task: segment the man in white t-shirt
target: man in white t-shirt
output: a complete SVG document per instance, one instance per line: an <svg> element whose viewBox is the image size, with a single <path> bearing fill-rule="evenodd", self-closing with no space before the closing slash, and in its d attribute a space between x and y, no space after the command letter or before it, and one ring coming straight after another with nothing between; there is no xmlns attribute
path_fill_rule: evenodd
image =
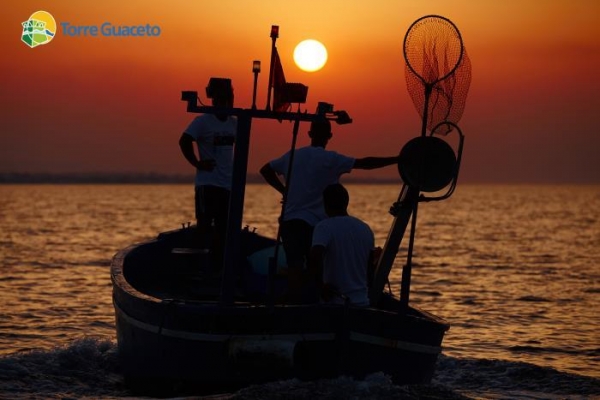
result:
<svg viewBox="0 0 600 400"><path fill-rule="evenodd" d="M196 169L195 182L195 215L200 236L204 242L202 246L208 246L209 238L212 234L212 247L214 267L217 271L222 267L223 251L227 226L228 208L232 177L234 144L237 131L237 118L216 113L201 115L195 118L185 130L181 136L179 143L182 153L188 162ZM211 78L207 91L208 97L212 98L213 107L220 107L229 108L233 107L234 95L230 80L222 78ZM214 223L214 235L210 229ZM194 148L194 141L196 145L197 157Z"/></svg>
<svg viewBox="0 0 600 400"><path fill-rule="evenodd" d="M323 193L324 205L328 218L318 223L314 230L309 261L309 270L315 275L321 289L321 297L324 302L335 304L344 304L347 299L351 305L360 306L369 306L367 272L371 254L374 249L374 234L368 225L362 221L348 214L347 209L349 201L348 191L339 183L327 187Z"/></svg>
<svg viewBox="0 0 600 400"><path fill-rule="evenodd" d="M291 179L286 198L284 214L280 232L288 266L288 276L289 294L293 301L298 301L302 288L302 275L308 259L312 241L312 233L315 225L326 217L322 199L323 190L330 184L337 183L341 175L355 169L376 169L397 163L399 156L387 157L369 157L357 159L325 149L332 136L330 121L324 118L312 122L308 133L311 139L311 145L295 150ZM285 179L287 175L290 158L290 151L282 156L264 165L260 171L266 182L283 195L285 192ZM283 182L279 177L283 176Z"/></svg>

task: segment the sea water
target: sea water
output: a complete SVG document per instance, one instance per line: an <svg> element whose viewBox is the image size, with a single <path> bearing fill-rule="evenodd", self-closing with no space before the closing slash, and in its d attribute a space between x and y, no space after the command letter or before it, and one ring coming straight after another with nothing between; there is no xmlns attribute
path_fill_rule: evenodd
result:
<svg viewBox="0 0 600 400"><path fill-rule="evenodd" d="M434 381L429 385L395 387L383 373L374 373L361 382L346 377L312 382L292 380L258 385L218 397L232 399L407 399L417 398L548 399L600 399L600 186L461 185L449 200L420 204L414 246L411 303L446 319L452 325L445 338ZM130 398L119 371L109 268L112 255L118 250L193 221L193 188L187 185L0 185L0 398ZM371 225L378 245L382 246L394 217L387 212L399 195L400 185L348 185L351 198L349 212ZM267 236L276 236L281 196L265 185L247 186L244 224ZM403 240L390 281L390 290L399 293L401 267L405 263L408 238Z"/></svg>

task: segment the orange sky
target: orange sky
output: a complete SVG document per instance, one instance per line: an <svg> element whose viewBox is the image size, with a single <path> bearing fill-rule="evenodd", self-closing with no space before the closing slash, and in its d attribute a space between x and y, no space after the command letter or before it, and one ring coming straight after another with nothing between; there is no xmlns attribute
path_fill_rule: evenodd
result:
<svg viewBox="0 0 600 400"><path fill-rule="evenodd" d="M202 92L210 76L232 77L238 107L250 107L252 92L252 59L262 60L257 105L265 107L271 24L280 25L280 37L277 42L287 80L309 85L306 109L314 113L317 101L327 101L349 112L355 123L336 127L330 148L356 157L397 154L404 143L420 133L420 119L407 93L403 68L402 43L406 30L415 19L428 14L440 14L452 20L460 29L472 63L473 77L465 112L459 124L466 137L461 182L545 182L600 183L600 3L595 0L458 1L448 0L305 1L301 2L248 0L190 1L25 1L14 3L0 15L0 44L3 55L0 65L0 172L131 172L192 173L177 146L179 136L192 117L180 100L181 89ZM49 11L57 21L80 25L129 25L148 24L161 26L161 36L148 38L66 37L60 29L52 43L31 49L20 41L21 25L35 10ZM289 149L292 124L254 120L253 125L249 173L256 173L261 165ZM322 71L305 73L294 65L292 53L296 44L309 37L323 42L329 51L329 60ZM359 176L397 176L392 166L384 170L352 174ZM302 125L298 145L307 145L306 125Z"/></svg>

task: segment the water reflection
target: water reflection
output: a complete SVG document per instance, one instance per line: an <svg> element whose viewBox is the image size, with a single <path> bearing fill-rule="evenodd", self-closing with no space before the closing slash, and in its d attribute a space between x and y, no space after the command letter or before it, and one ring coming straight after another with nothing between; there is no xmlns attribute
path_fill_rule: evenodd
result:
<svg viewBox="0 0 600 400"><path fill-rule="evenodd" d="M411 302L448 320L452 326L444 342L444 353L450 356L525 361L583 373L600 375L600 363L597 352L600 317L596 312L600 281L600 187L539 186L533 189L523 186L463 186L448 201L421 205L415 247ZM5 316L0 320L0 353L8 353L29 348L48 348L88 335L114 339L114 321L108 265L115 252L134 243L154 237L157 232L174 229L193 219L193 189L187 185L0 185L1 254L0 299ZM375 231L377 244L383 245L393 218L387 211L399 194L399 186L348 185L351 198L350 213L366 221ZM245 223L267 236L275 236L281 196L263 185L249 185L246 195ZM402 244L390 281L392 291L399 293L401 267L405 262L407 241Z"/></svg>

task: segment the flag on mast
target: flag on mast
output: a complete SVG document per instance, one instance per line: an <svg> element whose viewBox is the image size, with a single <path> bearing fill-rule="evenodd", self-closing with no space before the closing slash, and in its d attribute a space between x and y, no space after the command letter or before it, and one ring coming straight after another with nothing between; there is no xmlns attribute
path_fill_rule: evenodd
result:
<svg viewBox="0 0 600 400"><path fill-rule="evenodd" d="M277 48L274 48L274 52L273 57L274 57L273 68L273 78L271 83L273 90L273 111L278 112L286 112L290 107L292 105L284 100L284 93L286 82L285 77L279 55L278 54Z"/></svg>

